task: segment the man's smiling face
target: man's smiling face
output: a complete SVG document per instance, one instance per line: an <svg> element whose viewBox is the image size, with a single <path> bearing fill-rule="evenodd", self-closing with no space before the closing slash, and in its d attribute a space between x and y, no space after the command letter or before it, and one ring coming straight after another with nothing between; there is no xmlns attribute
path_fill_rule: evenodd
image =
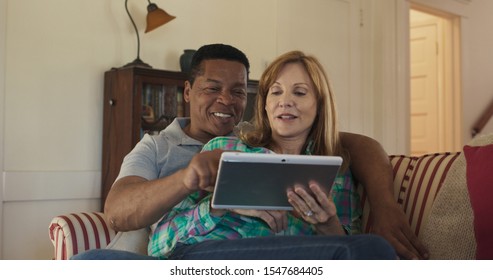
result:
<svg viewBox="0 0 493 280"><path fill-rule="evenodd" d="M242 118L246 106L247 96L247 71L244 65L240 62L217 59L211 60L204 60L201 67L203 71L195 79L193 85L186 83L184 96L186 101L190 103L190 111L191 123L189 131L192 137L205 143L214 137L226 135L232 132L233 128Z"/></svg>

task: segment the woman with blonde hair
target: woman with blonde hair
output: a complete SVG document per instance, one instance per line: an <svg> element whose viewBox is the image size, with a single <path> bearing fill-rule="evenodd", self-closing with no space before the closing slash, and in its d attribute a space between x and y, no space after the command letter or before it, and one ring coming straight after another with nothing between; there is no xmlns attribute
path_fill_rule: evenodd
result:
<svg viewBox="0 0 493 280"><path fill-rule="evenodd" d="M339 137L338 122L336 110L335 99L328 77L323 67L315 57L306 55L300 51L291 51L280 56L269 65L260 79L253 122L255 129L254 131L248 129L240 132L240 138L248 144L252 146L259 146L270 147L274 144L271 125L265 109L268 95L279 74L287 64L294 63L299 64L303 67L312 83L317 106L316 109L317 115L313 123L312 128L305 144L309 144L312 140L311 154L318 155L337 155L343 157L346 167L349 163L349 157L341 145Z"/></svg>

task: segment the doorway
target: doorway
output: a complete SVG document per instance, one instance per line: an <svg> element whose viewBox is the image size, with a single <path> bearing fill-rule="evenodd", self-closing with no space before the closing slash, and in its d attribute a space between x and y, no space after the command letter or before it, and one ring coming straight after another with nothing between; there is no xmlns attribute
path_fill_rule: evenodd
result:
<svg viewBox="0 0 493 280"><path fill-rule="evenodd" d="M460 150L462 146L460 134L461 130L461 115L460 70L459 17L432 10L416 5L412 5L409 13L410 25L410 128L410 154L416 156L432 153Z"/></svg>

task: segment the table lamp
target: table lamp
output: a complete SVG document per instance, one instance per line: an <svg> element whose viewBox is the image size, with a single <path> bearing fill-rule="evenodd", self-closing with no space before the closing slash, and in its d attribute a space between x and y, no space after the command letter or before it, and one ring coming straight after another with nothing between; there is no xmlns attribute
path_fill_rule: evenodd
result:
<svg viewBox="0 0 493 280"><path fill-rule="evenodd" d="M152 3L148 0L148 4L147 9L148 11L146 21L146 28L145 33L149 32L167 23L175 18L175 16L170 15L166 12L158 7L156 4ZM140 39L138 30L134 21L129 11L128 6L128 0L126 0L125 5L126 11L130 19L135 31L137 39L137 56L135 60L123 66L126 67L133 67L137 66L141 67L152 68L150 65L144 62L140 58Z"/></svg>

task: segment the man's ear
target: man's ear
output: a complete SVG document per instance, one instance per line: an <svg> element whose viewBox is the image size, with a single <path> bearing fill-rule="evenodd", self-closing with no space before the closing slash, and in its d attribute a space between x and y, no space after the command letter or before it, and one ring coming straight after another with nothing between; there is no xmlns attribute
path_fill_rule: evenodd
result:
<svg viewBox="0 0 493 280"><path fill-rule="evenodd" d="M185 81L184 96L183 94L185 102L189 103L190 101L190 97L191 85L189 81Z"/></svg>

